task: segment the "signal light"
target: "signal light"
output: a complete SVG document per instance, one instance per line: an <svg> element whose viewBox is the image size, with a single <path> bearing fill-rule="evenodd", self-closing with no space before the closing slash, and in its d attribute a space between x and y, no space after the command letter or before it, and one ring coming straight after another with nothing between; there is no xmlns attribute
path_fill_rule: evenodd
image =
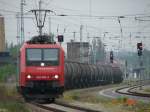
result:
<svg viewBox="0 0 150 112"><path fill-rule="evenodd" d="M52 77L53 78L58 79L59 78L59 74L58 76L57 74Z"/></svg>
<svg viewBox="0 0 150 112"><path fill-rule="evenodd" d="M57 38L58 38L58 42L63 42L64 40L64 36L62 35L58 35Z"/></svg>
<svg viewBox="0 0 150 112"><path fill-rule="evenodd" d="M142 54L143 47L142 42L138 43L137 44L138 56L141 56Z"/></svg>
<svg viewBox="0 0 150 112"><path fill-rule="evenodd" d="M31 79L31 75L30 74L26 76L28 77L26 78Z"/></svg>
<svg viewBox="0 0 150 112"><path fill-rule="evenodd" d="M142 41L141 43L137 43L137 49L142 50L143 50Z"/></svg>
<svg viewBox="0 0 150 112"><path fill-rule="evenodd" d="M57 75L55 75L54 78L57 79L60 77Z"/></svg>
<svg viewBox="0 0 150 112"><path fill-rule="evenodd" d="M110 51L110 62L113 63L113 57L114 59L113 52L113 51Z"/></svg>

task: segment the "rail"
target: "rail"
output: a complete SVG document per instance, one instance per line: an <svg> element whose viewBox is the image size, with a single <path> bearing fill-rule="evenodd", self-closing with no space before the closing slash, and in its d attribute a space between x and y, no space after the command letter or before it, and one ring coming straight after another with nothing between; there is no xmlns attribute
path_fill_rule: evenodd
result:
<svg viewBox="0 0 150 112"><path fill-rule="evenodd" d="M66 109L63 109L65 108L74 110L76 112L101 112L103 111L88 109L90 108L81 107L69 104L65 102L56 101L56 102L48 104L44 104L33 102L32 102L29 104L39 107L37 108L41 108L48 111L57 112L66 112ZM62 108L58 107L61 106Z"/></svg>
<svg viewBox="0 0 150 112"><path fill-rule="evenodd" d="M133 90L137 88L141 88L139 87L144 86L148 84L146 81L143 85L138 85L128 86L116 89L115 92L121 94L134 96L145 97L150 97L150 94L145 93L141 93L134 91ZM120 90L127 89L128 88L129 89L125 92L123 92ZM144 80L143 81L144 83Z"/></svg>

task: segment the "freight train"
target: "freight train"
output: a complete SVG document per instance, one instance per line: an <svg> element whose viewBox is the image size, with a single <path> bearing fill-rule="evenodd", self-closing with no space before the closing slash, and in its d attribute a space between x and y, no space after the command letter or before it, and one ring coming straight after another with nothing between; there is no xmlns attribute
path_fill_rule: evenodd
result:
<svg viewBox="0 0 150 112"><path fill-rule="evenodd" d="M101 85L106 84L114 83L118 83L122 82L123 78L122 77L123 75L119 67L113 67L109 65L95 65L76 62L66 61L64 61L64 51L62 47L58 44L55 42L51 42L51 40L49 36L43 35L45 36L38 36L34 37L30 40L24 43L20 50L19 57L19 82L18 89L25 99L37 99L37 98L54 101L55 98L62 94L63 94L64 88L67 89L82 88Z"/></svg>
<svg viewBox="0 0 150 112"><path fill-rule="evenodd" d="M65 88L68 89L81 88L85 88L95 86L108 84L115 83L121 83L123 80L123 74L121 70L118 66L113 66L110 64L96 64L98 65L83 63L69 61L65 61Z"/></svg>

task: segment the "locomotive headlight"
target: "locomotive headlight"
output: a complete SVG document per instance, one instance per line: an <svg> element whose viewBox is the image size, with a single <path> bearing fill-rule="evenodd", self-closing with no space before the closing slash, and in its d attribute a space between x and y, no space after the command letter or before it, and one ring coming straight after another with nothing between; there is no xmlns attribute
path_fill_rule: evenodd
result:
<svg viewBox="0 0 150 112"><path fill-rule="evenodd" d="M54 78L57 79L60 77L58 75L54 75Z"/></svg>
<svg viewBox="0 0 150 112"><path fill-rule="evenodd" d="M26 78L31 79L31 75L30 74L26 76L28 77Z"/></svg>

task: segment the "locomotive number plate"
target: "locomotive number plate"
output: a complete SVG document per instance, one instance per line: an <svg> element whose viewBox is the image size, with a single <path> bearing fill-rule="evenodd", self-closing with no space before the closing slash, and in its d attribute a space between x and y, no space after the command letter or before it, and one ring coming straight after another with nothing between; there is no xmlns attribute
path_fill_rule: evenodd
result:
<svg viewBox="0 0 150 112"><path fill-rule="evenodd" d="M46 79L51 77L48 76L37 76L34 78L41 79Z"/></svg>

